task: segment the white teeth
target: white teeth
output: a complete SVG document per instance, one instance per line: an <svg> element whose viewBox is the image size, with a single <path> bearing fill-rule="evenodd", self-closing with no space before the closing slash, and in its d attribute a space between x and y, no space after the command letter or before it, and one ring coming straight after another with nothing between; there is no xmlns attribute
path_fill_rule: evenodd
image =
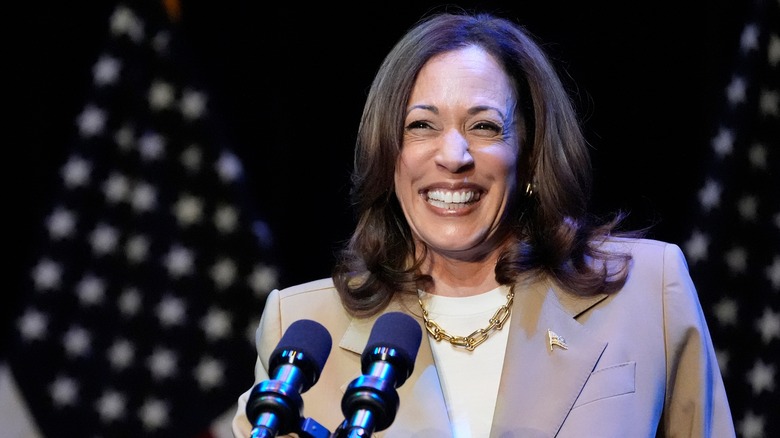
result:
<svg viewBox="0 0 780 438"><path fill-rule="evenodd" d="M427 193L427 198L428 202L437 207L441 208L452 209L461 208L465 206L465 204L477 199L477 193L472 191L456 191L432 190Z"/></svg>

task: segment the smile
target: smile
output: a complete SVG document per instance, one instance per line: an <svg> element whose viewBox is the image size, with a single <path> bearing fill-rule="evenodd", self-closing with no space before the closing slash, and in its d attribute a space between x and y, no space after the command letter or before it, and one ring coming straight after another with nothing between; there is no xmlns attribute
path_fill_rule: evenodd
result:
<svg viewBox="0 0 780 438"><path fill-rule="evenodd" d="M431 190L426 193L426 201L433 206L439 208L452 210L466 207L470 204L477 202L481 196L480 192L467 190L455 191L437 189L435 190Z"/></svg>

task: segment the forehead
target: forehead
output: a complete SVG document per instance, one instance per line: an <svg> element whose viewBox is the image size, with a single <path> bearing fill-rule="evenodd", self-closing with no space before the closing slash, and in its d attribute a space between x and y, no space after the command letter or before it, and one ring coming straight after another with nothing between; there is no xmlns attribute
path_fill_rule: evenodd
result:
<svg viewBox="0 0 780 438"><path fill-rule="evenodd" d="M416 79L412 93L412 100L436 96L450 96L495 98L500 99L515 97L514 82L497 59L483 48L475 45L471 45L438 54L430 58L423 66Z"/></svg>
<svg viewBox="0 0 780 438"><path fill-rule="evenodd" d="M439 53L433 56L425 62L421 70L420 75L432 70L451 69L467 69L476 73L501 74L506 75L502 65L496 58L482 47L475 45L467 46Z"/></svg>
<svg viewBox="0 0 780 438"><path fill-rule="evenodd" d="M460 63L489 64L494 68L502 69L499 62L486 50L483 47L473 44L460 47L435 54L425 63L424 67L437 63Z"/></svg>

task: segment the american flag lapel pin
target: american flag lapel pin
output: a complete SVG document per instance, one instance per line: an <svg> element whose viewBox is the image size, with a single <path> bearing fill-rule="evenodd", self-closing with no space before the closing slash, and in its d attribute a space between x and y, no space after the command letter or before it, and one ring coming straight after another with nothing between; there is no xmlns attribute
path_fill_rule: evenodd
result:
<svg viewBox="0 0 780 438"><path fill-rule="evenodd" d="M563 337L548 329L547 333L548 335L548 339L550 351L552 351L554 346L557 346L565 350L569 348L568 347Z"/></svg>

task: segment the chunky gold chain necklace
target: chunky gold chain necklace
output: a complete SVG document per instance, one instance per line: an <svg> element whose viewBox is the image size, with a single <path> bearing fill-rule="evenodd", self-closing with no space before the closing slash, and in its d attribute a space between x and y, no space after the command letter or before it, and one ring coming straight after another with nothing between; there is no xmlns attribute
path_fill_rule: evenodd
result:
<svg viewBox="0 0 780 438"><path fill-rule="evenodd" d="M472 351L486 340L494 330L501 330L510 315L514 296L514 287L511 287L507 297L507 302L498 309L489 321L488 325L484 328L479 329L467 336L454 336L450 334L435 322L429 319L429 315L423 304L422 299L418 298L418 301L421 307L425 326L427 330L434 338L437 342L443 340L450 342L453 346L465 348L470 351Z"/></svg>

